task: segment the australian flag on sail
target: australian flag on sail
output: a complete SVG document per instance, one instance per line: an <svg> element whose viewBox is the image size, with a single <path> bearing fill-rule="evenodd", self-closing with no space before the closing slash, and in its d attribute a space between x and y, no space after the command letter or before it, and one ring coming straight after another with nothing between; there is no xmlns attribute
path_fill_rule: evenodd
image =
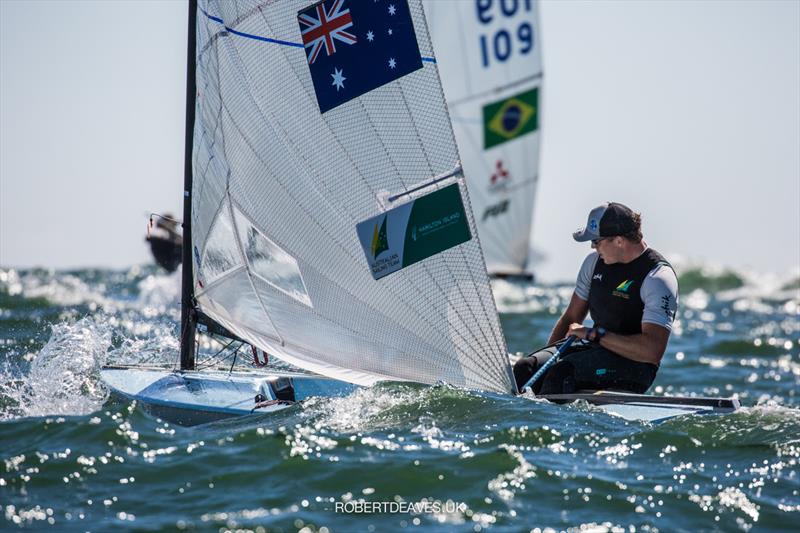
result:
<svg viewBox="0 0 800 533"><path fill-rule="evenodd" d="M323 0L299 12L298 20L318 103L322 113L423 67L407 0Z"/></svg>

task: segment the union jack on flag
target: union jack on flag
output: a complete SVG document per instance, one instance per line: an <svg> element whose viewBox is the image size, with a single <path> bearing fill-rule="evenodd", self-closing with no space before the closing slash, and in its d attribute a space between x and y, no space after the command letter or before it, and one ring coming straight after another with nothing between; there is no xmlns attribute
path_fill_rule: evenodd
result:
<svg viewBox="0 0 800 533"><path fill-rule="evenodd" d="M356 43L356 36L346 30L352 28L353 24L349 9L344 9L345 0L335 0L326 12L325 2L321 2L309 11L302 12L297 16L301 26L302 39L308 54L309 64L313 64L324 47L328 57L336 52L335 40L351 45Z"/></svg>
<svg viewBox="0 0 800 533"><path fill-rule="evenodd" d="M320 112L323 113L402 77L423 67L413 21L407 0L391 0L387 3L367 0L300 0L311 4L297 12L298 28L302 37L303 47Z"/></svg>

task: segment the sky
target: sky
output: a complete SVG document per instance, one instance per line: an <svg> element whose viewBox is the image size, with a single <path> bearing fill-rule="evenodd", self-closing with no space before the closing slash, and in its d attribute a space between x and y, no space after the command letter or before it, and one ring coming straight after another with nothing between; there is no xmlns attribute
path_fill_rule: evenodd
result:
<svg viewBox="0 0 800 533"><path fill-rule="evenodd" d="M588 210L605 201L619 201L642 213L645 238L650 245L668 256L719 267L778 273L800 268L800 1L643 1L545 1L540 3L540 44L543 53L544 83L541 110L542 157L534 218L533 247L546 258L533 267L541 280L573 280L589 245L574 243L570 233L585 223ZM144 239L148 212L181 212L183 170L186 3L182 1L0 1L0 266L65 268L88 267L124 267L151 261Z"/></svg>

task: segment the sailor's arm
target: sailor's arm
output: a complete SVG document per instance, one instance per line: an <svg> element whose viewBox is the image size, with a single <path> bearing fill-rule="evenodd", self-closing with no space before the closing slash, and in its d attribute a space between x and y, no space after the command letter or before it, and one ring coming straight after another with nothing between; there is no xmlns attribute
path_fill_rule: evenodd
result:
<svg viewBox="0 0 800 533"><path fill-rule="evenodd" d="M652 323L642 323L642 334L624 335L608 332L599 340L599 344L605 348L619 355L635 361L648 363L659 364L666 349L670 333L668 329ZM597 337L593 335L591 341Z"/></svg>
<svg viewBox="0 0 800 533"><path fill-rule="evenodd" d="M574 292L568 306L555 325L548 341L548 345L566 337L571 324L582 323L585 319L589 311L588 301L584 300Z"/></svg>
<svg viewBox="0 0 800 533"><path fill-rule="evenodd" d="M555 325L548 341L549 345L566 337L572 324L576 323L580 324L584 321L589 311L589 306L588 302L592 275L599 256L594 250L584 260L579 271L576 281L576 286L568 306Z"/></svg>

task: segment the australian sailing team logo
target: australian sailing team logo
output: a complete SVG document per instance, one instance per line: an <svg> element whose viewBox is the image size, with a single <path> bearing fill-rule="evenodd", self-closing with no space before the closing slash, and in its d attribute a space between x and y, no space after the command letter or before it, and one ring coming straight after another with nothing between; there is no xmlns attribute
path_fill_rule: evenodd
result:
<svg viewBox="0 0 800 533"><path fill-rule="evenodd" d="M484 137L484 148L487 149L525 135L538 129L538 89L534 88L500 101L491 103L483 107Z"/></svg>
<svg viewBox="0 0 800 533"><path fill-rule="evenodd" d="M380 225L376 221L374 228L371 246L371 250L373 259L377 259L382 252L389 250L389 247L387 233L387 217L384 216Z"/></svg>
<svg viewBox="0 0 800 533"><path fill-rule="evenodd" d="M612 294L613 296L620 297L626 299L630 298L629 290L634 282L634 280L625 280L618 285L615 289Z"/></svg>
<svg viewBox="0 0 800 533"><path fill-rule="evenodd" d="M458 183L453 183L384 212L361 222L356 225L356 231L373 278L377 280L392 273L441 253L471 239L471 234Z"/></svg>

